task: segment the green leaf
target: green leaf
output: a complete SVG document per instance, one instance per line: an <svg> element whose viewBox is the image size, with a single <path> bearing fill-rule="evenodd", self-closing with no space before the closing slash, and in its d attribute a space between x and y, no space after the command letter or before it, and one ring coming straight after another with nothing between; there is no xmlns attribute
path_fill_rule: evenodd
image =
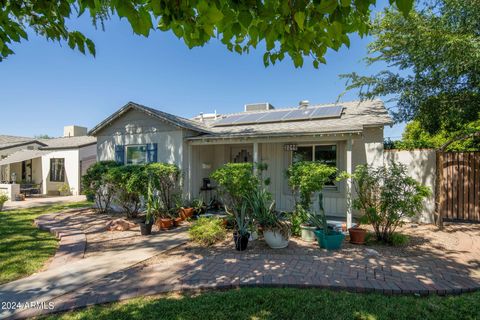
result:
<svg viewBox="0 0 480 320"><path fill-rule="evenodd" d="M253 19L253 18L250 12L246 10L239 12L238 19L239 23L245 28L248 29Z"/></svg>
<svg viewBox="0 0 480 320"><path fill-rule="evenodd" d="M96 56L96 51L95 46L92 40L87 38L85 41L85 42L90 53L91 54L94 56Z"/></svg>
<svg viewBox="0 0 480 320"><path fill-rule="evenodd" d="M330 14L334 12L338 5L338 4L337 0L322 0L318 6L317 5L317 10L322 13L326 13ZM364 2L366 1L360 0L360 2Z"/></svg>
<svg viewBox="0 0 480 320"><path fill-rule="evenodd" d="M212 5L209 9L207 15L206 15L209 20L209 21L211 24L215 24L222 20L224 16L222 12L214 5Z"/></svg>
<svg viewBox="0 0 480 320"><path fill-rule="evenodd" d="M413 0L396 0L396 4L398 8L403 14L406 18L411 10L412 10L413 6Z"/></svg>
<svg viewBox="0 0 480 320"><path fill-rule="evenodd" d="M305 13L301 11L297 12L296 12L294 16L294 19L301 30L303 30L304 29Z"/></svg>

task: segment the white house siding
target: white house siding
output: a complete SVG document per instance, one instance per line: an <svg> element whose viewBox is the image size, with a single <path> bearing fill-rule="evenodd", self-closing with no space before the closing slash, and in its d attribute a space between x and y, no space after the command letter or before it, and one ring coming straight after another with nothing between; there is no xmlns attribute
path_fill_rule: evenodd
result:
<svg viewBox="0 0 480 320"><path fill-rule="evenodd" d="M78 195L80 190L80 182L79 153L79 149L70 149L68 150L57 150L42 156L42 173L43 179L42 188L44 194L54 194L58 193L58 189L65 183L67 183L71 189L72 195ZM61 158L65 159L65 182L50 182L50 158Z"/></svg>
<svg viewBox="0 0 480 320"><path fill-rule="evenodd" d="M420 183L430 188L433 194L423 203L425 203L423 211L419 213L415 220L426 223L434 223L435 203L435 197L434 197L436 173L436 153L434 149L417 149L415 150L386 150L384 153L384 161L386 165L392 160L406 165L409 175Z"/></svg>
<svg viewBox="0 0 480 320"><path fill-rule="evenodd" d="M114 121L106 128L100 131L97 136L97 155L99 161L110 160L114 160L115 156L114 151L115 145L131 145L153 143L158 143L158 162L163 162L176 164L180 167L183 167L183 143L184 131L180 128L174 126L166 122L164 123L151 117L146 116L143 112L136 110L130 110L121 117Z"/></svg>
<svg viewBox="0 0 480 320"><path fill-rule="evenodd" d="M277 210L291 210L295 203L288 187L285 172L291 162L291 152L284 151L284 144L289 143L294 143L298 145L321 144L337 144L337 166L340 171L346 170L346 155L347 139L352 139L352 160L353 166L367 163L379 165L383 164L383 128L367 128L362 134L342 135L343 134L314 137L297 137L248 140L229 140L229 145L221 141L204 144L198 142L192 146L192 192L194 197L198 195L202 182L202 178L206 178L217 168L226 163L231 161L231 150L240 146L245 146L253 149L253 142L257 142L259 146L259 159L268 164L268 169L265 173L265 177L270 177L270 190L275 196ZM327 187L324 191L324 208L328 215L345 217L346 213L346 182L338 182L336 188ZM314 209L318 211L318 202L315 196Z"/></svg>

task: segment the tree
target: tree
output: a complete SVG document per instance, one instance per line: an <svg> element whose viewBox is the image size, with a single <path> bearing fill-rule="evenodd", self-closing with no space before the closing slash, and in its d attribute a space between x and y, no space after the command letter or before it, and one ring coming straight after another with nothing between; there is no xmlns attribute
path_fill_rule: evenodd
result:
<svg viewBox="0 0 480 320"><path fill-rule="evenodd" d="M406 16L393 9L388 9L374 20L371 32L376 39L369 45L369 55L366 59L367 65L379 62L387 63L390 68L398 68L399 72L385 70L370 76L363 76L353 73L340 76L349 80L348 90L355 88L360 89L360 98L365 99L381 96L392 96L397 105L397 110L392 113L397 122L417 120L430 135L444 130L449 131L457 131L472 121L479 119L480 103L480 2L476 0L441 0L418 11L412 11Z"/></svg>
<svg viewBox="0 0 480 320"><path fill-rule="evenodd" d="M95 55L95 44L79 31L70 29L66 24L66 20L76 16L80 16L88 12L95 26L99 23L103 26L103 22L114 15L127 19L136 34L147 36L153 30L171 31L190 48L204 45L212 38L218 38L231 51L242 53L247 52L263 41L267 45L263 60L265 65L282 60L287 54L291 57L296 67L302 66L304 57L311 57L315 67L325 62L324 56L328 48L337 50L343 45L349 46L349 34L358 33L362 36L367 34L371 7L377 0L292 0L288 1L274 0L248 0L244 1L222 0L60 0L45 1L39 0L0 0L0 61L12 53L11 43L27 39L27 31L31 29L38 34L50 40L67 42L70 47ZM413 0L388 0L406 14L411 9Z"/></svg>
<svg viewBox="0 0 480 320"><path fill-rule="evenodd" d="M415 120L407 124L400 141L394 141L391 148L409 150L419 148L431 148L440 149L446 146L445 151L475 151L480 149L480 122L480 118L463 126L457 131L441 130L434 134L430 134L421 126L420 122Z"/></svg>

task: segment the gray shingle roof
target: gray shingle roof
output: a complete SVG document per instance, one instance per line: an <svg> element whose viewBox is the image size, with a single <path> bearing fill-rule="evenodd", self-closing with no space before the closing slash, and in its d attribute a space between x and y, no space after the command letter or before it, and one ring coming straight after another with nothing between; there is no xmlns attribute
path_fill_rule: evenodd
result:
<svg viewBox="0 0 480 320"><path fill-rule="evenodd" d="M202 124L202 123L171 114L165 112L132 102L128 102L127 104L111 115L92 129L89 133L91 135L95 135L106 126L126 112L132 109L136 109L141 111L162 121L165 121L175 126L195 131L202 133L209 133L208 129Z"/></svg>
<svg viewBox="0 0 480 320"><path fill-rule="evenodd" d="M239 125L215 127L210 122L208 125L209 134L198 137L192 137L188 139L202 139L208 137L231 137L250 136L273 135L284 135L326 133L340 133L357 132L361 131L366 127L383 126L393 124L393 121L381 100L370 100L368 101L362 101L342 102L334 104L315 105L311 107L342 105L344 109L340 118L336 118L282 122ZM297 109L297 108L277 109L268 112L286 111L284 110ZM246 113L237 113L241 115Z"/></svg>
<svg viewBox="0 0 480 320"><path fill-rule="evenodd" d="M40 144L38 141L33 138L29 137L25 137L6 135L0 135L0 149L2 149L9 148L17 146L36 142Z"/></svg>
<svg viewBox="0 0 480 320"><path fill-rule="evenodd" d="M42 147L39 149L46 150L63 149L78 148L94 144L96 143L96 138L91 136L78 136L74 137L66 137L47 139L41 139L40 141L46 145L45 147Z"/></svg>

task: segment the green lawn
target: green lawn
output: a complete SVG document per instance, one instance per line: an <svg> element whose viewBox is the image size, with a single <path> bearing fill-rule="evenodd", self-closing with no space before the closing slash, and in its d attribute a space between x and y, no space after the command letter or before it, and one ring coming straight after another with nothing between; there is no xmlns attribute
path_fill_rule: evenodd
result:
<svg viewBox="0 0 480 320"><path fill-rule="evenodd" d="M230 320L235 319L423 319L480 319L480 292L455 296L442 297L436 296L425 297L405 296L386 296L378 294L361 294L315 289L295 289L245 288L226 291L215 291L194 295L169 295L152 298L140 298L121 303L92 307L79 311L50 316L48 319L226 319Z"/></svg>
<svg viewBox="0 0 480 320"><path fill-rule="evenodd" d="M70 208L83 207L91 204L87 202L80 202L70 204L54 205L0 212L0 284L24 277L38 271L51 256L53 256L57 248L57 239L50 233L38 229L34 226L33 221L37 216L47 213L56 212Z"/></svg>

